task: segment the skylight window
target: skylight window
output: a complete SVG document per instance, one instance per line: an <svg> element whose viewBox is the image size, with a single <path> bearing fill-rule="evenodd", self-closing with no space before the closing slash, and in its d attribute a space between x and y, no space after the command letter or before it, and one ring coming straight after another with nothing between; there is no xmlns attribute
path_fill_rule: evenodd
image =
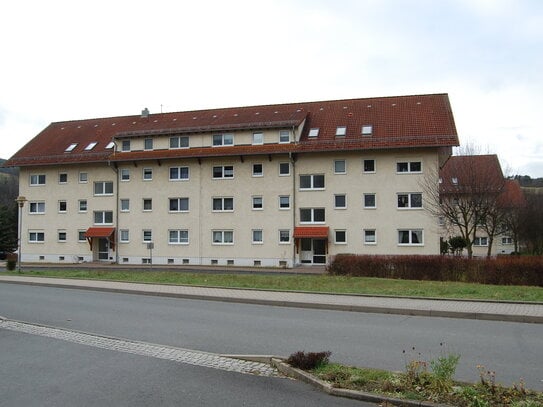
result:
<svg viewBox="0 0 543 407"><path fill-rule="evenodd" d="M112 149L115 145L116 144L112 141L110 142L109 142L105 148L108 149Z"/></svg>
<svg viewBox="0 0 543 407"><path fill-rule="evenodd" d="M69 145L65 150L65 152L71 152L77 147L78 143L73 143Z"/></svg>
<svg viewBox="0 0 543 407"><path fill-rule="evenodd" d="M362 135L364 136L368 136L372 135L373 127L372 125L363 125L361 131Z"/></svg>
<svg viewBox="0 0 543 407"><path fill-rule="evenodd" d="M93 149L97 144L97 142L92 142L86 146L84 150L87 151L89 151Z"/></svg>
<svg viewBox="0 0 543 407"><path fill-rule="evenodd" d="M458 183L458 179L457 177L453 177L451 180L454 185L457 185Z"/></svg>
<svg viewBox="0 0 543 407"><path fill-rule="evenodd" d="M338 126L336 129L336 136L345 136L346 134L346 126Z"/></svg>
<svg viewBox="0 0 543 407"><path fill-rule="evenodd" d="M310 128L309 135L307 136L312 137L318 137L319 132L319 128L312 128L311 130Z"/></svg>

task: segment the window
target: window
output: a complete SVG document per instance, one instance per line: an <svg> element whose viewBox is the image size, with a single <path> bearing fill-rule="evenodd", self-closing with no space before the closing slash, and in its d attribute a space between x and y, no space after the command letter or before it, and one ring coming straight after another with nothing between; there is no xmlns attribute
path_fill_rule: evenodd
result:
<svg viewBox="0 0 543 407"><path fill-rule="evenodd" d="M65 152L71 152L77 147L78 143L71 143L65 150Z"/></svg>
<svg viewBox="0 0 543 407"><path fill-rule="evenodd" d="M121 199L120 202L120 208L121 212L128 212L130 209L130 200L128 199Z"/></svg>
<svg viewBox="0 0 543 407"><path fill-rule="evenodd" d="M79 207L79 212L86 212L88 208L87 200L80 200L78 201Z"/></svg>
<svg viewBox="0 0 543 407"><path fill-rule="evenodd" d="M32 214L44 214L45 212L45 202L41 201L42 202L30 202L29 205L29 213Z"/></svg>
<svg viewBox="0 0 543 407"><path fill-rule="evenodd" d="M94 214L94 224L101 225L99 224L105 225L109 225L113 224L113 211L95 211Z"/></svg>
<svg viewBox="0 0 543 407"><path fill-rule="evenodd" d="M92 142L90 143L86 146L84 150L86 151L90 151L99 143L95 142Z"/></svg>
<svg viewBox="0 0 543 407"><path fill-rule="evenodd" d="M189 209L189 198L187 197L183 197L181 198L170 198L169 201L169 211L172 212L187 212Z"/></svg>
<svg viewBox="0 0 543 407"><path fill-rule="evenodd" d="M229 230L213 230L212 233L213 244L215 244L230 245L234 243L233 236L233 231Z"/></svg>
<svg viewBox="0 0 543 407"><path fill-rule="evenodd" d="M337 209L345 209L346 207L346 195L344 194L338 194L334 196L334 207Z"/></svg>
<svg viewBox="0 0 543 407"><path fill-rule="evenodd" d="M152 199L150 198L144 198L143 201L143 211L152 211Z"/></svg>
<svg viewBox="0 0 543 407"><path fill-rule="evenodd" d="M280 130L279 133L279 143L289 143L290 141L290 131L286 130Z"/></svg>
<svg viewBox="0 0 543 407"><path fill-rule="evenodd" d="M115 147L115 143L112 141L110 142L106 145L105 149L113 149L111 148Z"/></svg>
<svg viewBox="0 0 543 407"><path fill-rule="evenodd" d="M290 163L286 162L281 162L283 163L279 163L279 175L282 176L289 176L290 174Z"/></svg>
<svg viewBox="0 0 543 407"><path fill-rule="evenodd" d="M211 209L215 212L231 212L234 210L233 203L233 198L231 197L221 197L217 198L213 198L213 209Z"/></svg>
<svg viewBox="0 0 543 407"><path fill-rule="evenodd" d="M143 179L144 181L148 181L152 180L153 176L153 169L151 168L144 168L143 171Z"/></svg>
<svg viewBox="0 0 543 407"><path fill-rule="evenodd" d="M86 242L86 231L84 230L78 230L78 241L81 242Z"/></svg>
<svg viewBox="0 0 543 407"><path fill-rule="evenodd" d="M67 173L59 173L59 183L61 184L65 184L67 183L68 177Z"/></svg>
<svg viewBox="0 0 543 407"><path fill-rule="evenodd" d="M407 193L405 194L398 194L397 197L398 204L397 208L422 208L422 193Z"/></svg>
<svg viewBox="0 0 543 407"><path fill-rule="evenodd" d="M422 172L422 165L420 161L414 161L410 162L397 162L397 172L400 173L418 173Z"/></svg>
<svg viewBox="0 0 543 407"><path fill-rule="evenodd" d="M452 177L451 180L452 184L457 185L458 183L458 178L456 177Z"/></svg>
<svg viewBox="0 0 543 407"><path fill-rule="evenodd" d="M337 174L345 174L346 172L346 161L344 160L335 160L334 163L334 173Z"/></svg>
<svg viewBox="0 0 543 407"><path fill-rule="evenodd" d="M335 230L335 243L338 244L346 244L346 230Z"/></svg>
<svg viewBox="0 0 543 407"><path fill-rule="evenodd" d="M120 241L121 243L125 243L129 242L129 230L127 229L121 229L119 233L120 233Z"/></svg>
<svg viewBox="0 0 543 407"><path fill-rule="evenodd" d="M372 209L376 208L376 194L372 193L367 193L369 194L364 194L364 208L368 209Z"/></svg>
<svg viewBox="0 0 543 407"><path fill-rule="evenodd" d="M121 181L129 181L130 179L130 170L128 169L121 169L120 174L121 172Z"/></svg>
<svg viewBox="0 0 543 407"><path fill-rule="evenodd" d="M153 139L151 138L145 138L144 141L144 150L153 150Z"/></svg>
<svg viewBox="0 0 543 407"><path fill-rule="evenodd" d="M319 128L311 128L309 132L308 137L314 138L312 137L318 137L319 132Z"/></svg>
<svg viewBox="0 0 543 407"><path fill-rule="evenodd" d="M131 144L130 140L123 140L121 146L121 150L125 152L130 151L131 145Z"/></svg>
<svg viewBox="0 0 543 407"><path fill-rule="evenodd" d="M363 162L363 169L364 173L373 173L376 171L375 166L375 160L373 159L364 159Z"/></svg>
<svg viewBox="0 0 543 407"><path fill-rule="evenodd" d="M44 238L44 232L42 231L30 231L29 234L29 242L32 243L43 243L45 239Z"/></svg>
<svg viewBox="0 0 543 407"><path fill-rule="evenodd" d="M152 230L146 229L145 228L142 232L143 240L144 243L151 243L152 241Z"/></svg>
<svg viewBox="0 0 543 407"><path fill-rule="evenodd" d="M169 172L169 177L170 181L188 180L189 178L189 167L170 167Z"/></svg>
<svg viewBox="0 0 543 407"><path fill-rule="evenodd" d="M233 140L234 138L233 134L219 134L217 135L213 135L213 146L223 146L232 145L234 144Z"/></svg>
<svg viewBox="0 0 543 407"><path fill-rule="evenodd" d="M282 244L286 244L290 243L290 230L279 230L279 243Z"/></svg>
<svg viewBox="0 0 543 407"><path fill-rule="evenodd" d="M213 167L213 178L216 179L232 178L234 177L234 173L233 166L217 166Z"/></svg>
<svg viewBox="0 0 543 407"><path fill-rule="evenodd" d="M169 244L188 244L189 242L189 235L188 230L170 230L168 231L169 237Z"/></svg>
<svg viewBox="0 0 543 407"><path fill-rule="evenodd" d="M364 136L369 136L371 135L373 130L373 126L371 125L363 125L361 129L361 134Z"/></svg>
<svg viewBox="0 0 543 407"><path fill-rule="evenodd" d="M300 223L325 223L325 208L300 208Z"/></svg>
<svg viewBox="0 0 543 407"><path fill-rule="evenodd" d="M488 246L488 238L486 237L475 237L474 242L473 240L473 245L476 246Z"/></svg>
<svg viewBox="0 0 543 407"><path fill-rule="evenodd" d="M101 181L99 182L95 182L94 185L94 195L98 196L109 195L113 195L113 182L105 181Z"/></svg>
<svg viewBox="0 0 543 407"><path fill-rule="evenodd" d="M364 232L364 244L376 244L376 233L375 229L365 229Z"/></svg>
<svg viewBox="0 0 543 407"><path fill-rule="evenodd" d="M423 245L423 231L420 229L410 229L408 230L398 230L398 245Z"/></svg>
<svg viewBox="0 0 543 407"><path fill-rule="evenodd" d="M513 243L513 239L510 237L502 237L501 241L502 243L502 245L512 245Z"/></svg>
<svg viewBox="0 0 543 407"><path fill-rule="evenodd" d="M45 185L46 181L46 175L44 174L32 174L34 175L30 175L30 185L33 186L41 185Z"/></svg>
<svg viewBox="0 0 543 407"><path fill-rule="evenodd" d="M257 164L253 164L253 174L252 172L253 177L259 177L263 176L263 165L260 163L255 163Z"/></svg>
<svg viewBox="0 0 543 407"><path fill-rule="evenodd" d="M258 145L263 144L263 138L264 136L262 132L257 132L253 133L253 140L252 144L254 145Z"/></svg>
<svg viewBox="0 0 543 407"><path fill-rule="evenodd" d="M312 174L310 175L300 175L300 189L304 190L313 189L324 189L325 185L325 176L322 174Z"/></svg>
<svg viewBox="0 0 543 407"><path fill-rule="evenodd" d="M263 208L263 200L262 196L253 196L252 199L252 209L255 210L262 210Z"/></svg>
<svg viewBox="0 0 543 407"><path fill-rule="evenodd" d="M57 236L58 240L58 242L66 242L67 240L67 234L65 230L58 230Z"/></svg>
<svg viewBox="0 0 543 407"><path fill-rule="evenodd" d="M169 146L170 144L170 149L184 148L188 148L189 146L189 137L187 136L173 136L175 137L170 137L170 141Z"/></svg>
<svg viewBox="0 0 543 407"><path fill-rule="evenodd" d="M336 129L336 133L335 135L339 137L344 137L346 134L346 126L338 126Z"/></svg>
<svg viewBox="0 0 543 407"><path fill-rule="evenodd" d="M62 200L58 202L59 206L58 207L58 211L62 213L65 213L67 210L67 201L63 200Z"/></svg>
<svg viewBox="0 0 543 407"><path fill-rule="evenodd" d="M288 196L279 196L279 208L282 209L290 209L290 196L286 195Z"/></svg>
<svg viewBox="0 0 543 407"><path fill-rule="evenodd" d="M255 244L262 244L263 242L263 233L262 229L253 229L252 232L252 243Z"/></svg>
<svg viewBox="0 0 543 407"><path fill-rule="evenodd" d="M88 181L88 174L85 172L80 172L79 175L79 183L87 183Z"/></svg>

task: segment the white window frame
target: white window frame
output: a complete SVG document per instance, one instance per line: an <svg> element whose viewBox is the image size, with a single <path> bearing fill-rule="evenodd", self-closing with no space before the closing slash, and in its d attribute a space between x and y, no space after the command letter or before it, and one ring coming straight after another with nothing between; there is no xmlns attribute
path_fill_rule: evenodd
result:
<svg viewBox="0 0 543 407"><path fill-rule="evenodd" d="M173 245L188 245L189 243L189 233L188 229L169 229L168 232L168 244Z"/></svg>
<svg viewBox="0 0 543 407"><path fill-rule="evenodd" d="M152 181L153 179L153 169L148 167L142 169L142 180L145 181Z"/></svg>
<svg viewBox="0 0 543 407"><path fill-rule="evenodd" d="M58 203L58 213L66 213L67 211L67 201L65 200L59 200ZM62 203L64 203L64 209L61 208Z"/></svg>
<svg viewBox="0 0 543 407"><path fill-rule="evenodd" d="M190 168L187 166L179 166L177 167L170 167L169 170L169 180L172 181L188 181L190 178ZM172 177L172 170L176 170L177 172L177 177ZM186 178L182 176L184 172L185 169L186 171Z"/></svg>
<svg viewBox="0 0 543 407"><path fill-rule="evenodd" d="M130 181L130 169L126 168L122 168L120 171L120 174L121 182L125 182Z"/></svg>
<svg viewBox="0 0 543 407"><path fill-rule="evenodd" d="M45 232L42 230L29 230L28 233L28 243L33 244L41 244L45 242Z"/></svg>
<svg viewBox="0 0 543 407"><path fill-rule="evenodd" d="M338 137L345 137L346 135L347 126L337 126L335 136Z"/></svg>
<svg viewBox="0 0 543 407"><path fill-rule="evenodd" d="M68 183L68 174L65 172L64 172L57 174L59 175L58 182L59 184L63 185ZM64 177L65 179L64 181L60 178Z"/></svg>
<svg viewBox="0 0 543 407"><path fill-rule="evenodd" d="M424 230L422 229L417 228L413 228L411 229L398 229L398 246L424 246ZM405 243L402 243L401 239L403 231L408 233L408 238L409 242ZM419 233L420 231L420 238L421 242L413 243L413 237L415 233Z"/></svg>
<svg viewBox="0 0 543 407"><path fill-rule="evenodd" d="M129 212L130 210L130 199L125 198L121 198L123 199L120 199L120 205L119 205L121 213L122 212ZM125 206L126 204L126 208Z"/></svg>
<svg viewBox="0 0 543 407"><path fill-rule="evenodd" d="M291 242L291 238L290 229L280 229L279 228L278 233L279 244L290 244Z"/></svg>
<svg viewBox="0 0 543 407"><path fill-rule="evenodd" d="M310 138L314 138L318 137L319 133L319 128L312 128L309 130L308 137Z"/></svg>
<svg viewBox="0 0 543 407"><path fill-rule="evenodd" d="M153 208L153 202L152 198L142 198L142 211L145 212L152 212ZM146 208L146 204L148 204L149 208Z"/></svg>
<svg viewBox="0 0 543 407"><path fill-rule="evenodd" d="M503 236L501 239L501 244L504 245L513 245L514 242L512 237L507 236Z"/></svg>
<svg viewBox="0 0 543 407"><path fill-rule="evenodd" d="M361 135L364 136L371 136L373 132L373 125L369 124L366 124L361 126Z"/></svg>
<svg viewBox="0 0 543 407"><path fill-rule="evenodd" d="M190 147L190 145L189 136L171 136L169 139L169 149L185 149Z"/></svg>
<svg viewBox="0 0 543 407"><path fill-rule="evenodd" d="M31 174L29 177L29 182L30 186L42 186L46 185L46 174Z"/></svg>
<svg viewBox="0 0 543 407"><path fill-rule="evenodd" d="M142 242L146 244L147 243L151 243L153 242L152 229L143 229L142 232Z"/></svg>
<svg viewBox="0 0 543 407"><path fill-rule="evenodd" d="M264 143L264 133L262 132L253 132L252 143L254 145L263 145Z"/></svg>
<svg viewBox="0 0 543 407"><path fill-rule="evenodd" d="M342 194L335 194L334 197L334 209L344 210L347 209L347 201L346 194L344 193ZM339 197L343 197L344 201L344 206L339 206L336 204L338 204L337 200Z"/></svg>
<svg viewBox="0 0 543 407"><path fill-rule="evenodd" d="M66 243L67 241L67 231L64 229L58 229L57 232L57 242L62 243ZM61 234L63 234L64 239L61 239Z"/></svg>
<svg viewBox="0 0 543 407"><path fill-rule="evenodd" d="M377 207L376 193L364 193L363 196L363 208L366 209L376 209ZM366 200L367 197L373 197L374 205L372 206L368 206Z"/></svg>
<svg viewBox="0 0 543 407"><path fill-rule="evenodd" d="M365 245L376 245L377 243L377 236L376 229L364 229L363 232L363 241ZM371 240L371 236L373 236L373 240Z"/></svg>
<svg viewBox="0 0 543 407"><path fill-rule="evenodd" d="M131 151L131 140L122 140L121 145L121 151L123 152L127 152Z"/></svg>
<svg viewBox="0 0 543 407"><path fill-rule="evenodd" d="M113 211L110 211L102 210L100 211L94 211L93 214L93 221L95 225L112 225L113 223ZM107 222L107 213L111 214L111 222ZM98 223L96 220L97 220L97 215L101 213L101 219Z"/></svg>
<svg viewBox="0 0 543 407"><path fill-rule="evenodd" d="M85 236L86 232L86 230L78 230L78 242L80 243L87 242L87 240Z"/></svg>
<svg viewBox="0 0 543 407"><path fill-rule="evenodd" d="M262 245L264 243L263 240L263 230L261 229L252 229L251 235L252 239L252 244ZM255 239L255 234L259 234L258 233L260 234L260 239Z"/></svg>
<svg viewBox="0 0 543 407"><path fill-rule="evenodd" d="M374 159L363 159L362 163L362 167L363 173L370 174L376 173L376 160ZM366 163L368 163L369 165L370 161L373 165L373 170L366 170Z"/></svg>
<svg viewBox="0 0 543 407"><path fill-rule="evenodd" d="M190 208L190 201L189 197L172 197L174 198L169 198L168 203L168 209L169 213L185 213L189 212ZM172 202L173 202L176 201L178 209L176 210L172 209ZM181 209L182 207L182 202L186 202L186 205L187 209Z"/></svg>
<svg viewBox="0 0 543 407"><path fill-rule="evenodd" d="M284 143L290 143L290 140L291 134L289 130L280 130L279 133L279 143L283 144ZM286 141L285 139L286 137Z"/></svg>
<svg viewBox="0 0 543 407"><path fill-rule="evenodd" d="M291 208L290 195L280 195L278 199L279 199L279 209L282 210L290 210ZM281 200L283 199L281 198L286 198L288 201L288 206L282 206Z"/></svg>
<svg viewBox="0 0 543 407"><path fill-rule="evenodd" d="M215 179L233 179L234 177L234 166L232 165L224 165L222 166L213 166L212 169L212 178ZM215 176L218 169L220 169L220 172L221 176Z"/></svg>
<svg viewBox="0 0 543 407"><path fill-rule="evenodd" d="M347 173L347 164L345 159L337 159L339 160L334 160L334 174L338 174L342 175ZM343 170L338 170L338 164L341 164L339 163L343 163Z"/></svg>
<svg viewBox="0 0 543 407"><path fill-rule="evenodd" d="M130 242L130 238L129 229L123 229L119 230L119 242L122 243L128 243Z"/></svg>
<svg viewBox="0 0 543 407"><path fill-rule="evenodd" d="M414 161L409 160L411 161L398 161L396 164L396 173L399 174L419 174L423 172L422 160ZM412 167L417 167L420 166L420 170L413 169ZM405 170L404 168L405 165Z"/></svg>
<svg viewBox="0 0 543 407"><path fill-rule="evenodd" d="M232 133L224 133L222 134L214 134L212 137L212 147L233 146L234 144L234 134Z"/></svg>
<svg viewBox="0 0 543 407"><path fill-rule="evenodd" d="M34 215L40 215L45 214L46 206L46 205L45 201L31 201L28 206L29 210L29 214Z"/></svg>
<svg viewBox="0 0 543 407"><path fill-rule="evenodd" d="M153 138L144 138L144 150L146 151L150 151L154 149L154 142ZM150 147L147 145L150 144Z"/></svg>
<svg viewBox="0 0 543 407"><path fill-rule="evenodd" d="M326 212L324 207L319 207L317 208L300 208L300 224L325 224L326 222ZM310 220L302 220L302 211L309 211L310 215ZM322 211L323 216L323 220L315 220L316 216L315 217L316 211Z"/></svg>
<svg viewBox="0 0 543 407"><path fill-rule="evenodd" d="M318 190L325 190L326 183L325 182L325 174L300 174L299 182L300 182L299 190L301 191ZM309 177L310 183L309 187L302 187L302 177ZM322 177L323 182L323 186L321 187L322 186L315 187L315 181L316 177Z"/></svg>
<svg viewBox="0 0 543 407"><path fill-rule="evenodd" d="M257 211L262 211L264 208L263 198L262 195L258 195L256 196L252 196L252 210ZM258 205L256 201L257 201L260 200L260 207L254 205Z"/></svg>
<svg viewBox="0 0 543 407"><path fill-rule="evenodd" d="M78 182L81 183L88 183L88 173L86 172L79 172L78 177Z"/></svg>
<svg viewBox="0 0 543 407"><path fill-rule="evenodd" d="M290 176L291 174L291 167L290 162L280 162L278 166L279 174L279 176ZM284 167L286 165L288 169L288 172L282 172L282 167Z"/></svg>
<svg viewBox="0 0 543 407"><path fill-rule="evenodd" d="M111 181L96 181L93 186L94 196L113 196L114 192L114 183ZM97 193L96 190L99 185L103 186L102 187L102 192ZM111 187L111 192L106 192L107 188L107 187L110 183Z"/></svg>
<svg viewBox="0 0 543 407"><path fill-rule="evenodd" d="M397 193L397 209L402 210L419 210L423 209L423 200L422 193L418 192L410 193L404 192L406 193ZM420 206L413 206L414 197L417 197L420 196ZM400 206L400 199L404 199L407 198L406 202L406 206ZM404 197L404 198L400 198L400 197Z"/></svg>
<svg viewBox="0 0 543 407"><path fill-rule="evenodd" d="M480 247L488 247L489 241L488 237L484 236L478 236L476 237L475 237L473 242L473 246Z"/></svg>
<svg viewBox="0 0 543 407"><path fill-rule="evenodd" d="M215 245L233 245L234 243L234 234L233 230L228 229L226 230L212 230L212 244ZM216 237L220 237L217 240Z"/></svg>
<svg viewBox="0 0 543 407"><path fill-rule="evenodd" d="M262 163L253 163L252 166L252 176L255 177L263 177L264 175L264 167ZM255 170L255 166L260 166L260 172L259 172Z"/></svg>
<svg viewBox="0 0 543 407"><path fill-rule="evenodd" d="M81 213L86 213L88 210L88 200L86 199L82 199L78 200L78 212Z"/></svg>
<svg viewBox="0 0 543 407"><path fill-rule="evenodd" d="M213 197L212 200L212 212L234 212L234 198L232 197ZM226 200L231 201L231 209L225 209L226 205L225 206ZM215 204L216 202L220 202L220 209L215 209Z"/></svg>
<svg viewBox="0 0 543 407"><path fill-rule="evenodd" d="M346 229L335 229L334 232L334 243L340 245L346 245L347 243L347 233ZM343 233L344 240L338 240L338 233Z"/></svg>

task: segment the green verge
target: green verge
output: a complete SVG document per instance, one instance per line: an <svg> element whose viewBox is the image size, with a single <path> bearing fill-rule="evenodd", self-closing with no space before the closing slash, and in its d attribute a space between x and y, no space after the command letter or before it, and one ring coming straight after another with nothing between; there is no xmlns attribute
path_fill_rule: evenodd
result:
<svg viewBox="0 0 543 407"><path fill-rule="evenodd" d="M159 271L134 271L73 269L75 270L60 269L62 270L26 270L21 274L6 271L5 275L18 275L65 278L106 280L163 284L187 285L278 290L377 295L469 299L512 301L543 302L543 287L511 286L502 286L448 282L399 280L359 277L334 276L324 275L246 274L210 273Z"/></svg>

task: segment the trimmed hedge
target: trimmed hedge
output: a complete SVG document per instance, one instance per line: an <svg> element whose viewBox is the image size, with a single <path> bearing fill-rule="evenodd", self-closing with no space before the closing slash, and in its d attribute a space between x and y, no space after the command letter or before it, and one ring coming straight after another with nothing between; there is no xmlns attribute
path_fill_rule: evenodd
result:
<svg viewBox="0 0 543 407"><path fill-rule="evenodd" d="M336 256L328 268L329 274L396 279L442 281L452 281L499 285L522 285L543 287L543 256L500 256L495 258L471 259L463 257L438 255L432 256L419 256L415 255L407 256L359 255L341 254Z"/></svg>

